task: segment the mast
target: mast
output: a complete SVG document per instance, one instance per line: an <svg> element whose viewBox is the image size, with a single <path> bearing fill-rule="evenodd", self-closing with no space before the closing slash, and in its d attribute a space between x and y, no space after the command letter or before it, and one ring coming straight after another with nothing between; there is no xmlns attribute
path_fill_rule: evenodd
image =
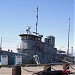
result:
<svg viewBox="0 0 75 75"><path fill-rule="evenodd" d="M2 36L1 38L0 49L2 49Z"/></svg>
<svg viewBox="0 0 75 75"><path fill-rule="evenodd" d="M71 47L71 54L73 57L73 47Z"/></svg>
<svg viewBox="0 0 75 75"><path fill-rule="evenodd" d="M36 34L37 36L37 31L38 19L38 5L37 7L37 11L36 20L37 18L36 27Z"/></svg>
<svg viewBox="0 0 75 75"><path fill-rule="evenodd" d="M68 35L68 48L67 53L69 56L69 43L70 31L70 17L69 20L69 24Z"/></svg>

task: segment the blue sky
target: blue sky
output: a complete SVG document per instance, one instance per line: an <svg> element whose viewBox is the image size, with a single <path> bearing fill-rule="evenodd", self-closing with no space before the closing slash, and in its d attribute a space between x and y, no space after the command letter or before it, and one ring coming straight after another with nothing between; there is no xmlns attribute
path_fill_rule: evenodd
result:
<svg viewBox="0 0 75 75"><path fill-rule="evenodd" d="M71 18L71 22L70 39L70 50L73 45L74 48L74 0L0 0L0 38L1 36L3 40L2 44L3 43L2 45L3 49L14 49L14 51L15 51L17 47L17 44L21 43L20 42L20 37L18 35L26 30L27 26L31 26L31 31L35 31L36 17L36 8L38 5L39 9L39 17L38 32L44 36L43 39L47 36L52 35L56 37L56 46L59 50L63 45L65 47L61 49L65 49L63 50L67 51L67 41L68 27L69 23L68 18Z"/></svg>

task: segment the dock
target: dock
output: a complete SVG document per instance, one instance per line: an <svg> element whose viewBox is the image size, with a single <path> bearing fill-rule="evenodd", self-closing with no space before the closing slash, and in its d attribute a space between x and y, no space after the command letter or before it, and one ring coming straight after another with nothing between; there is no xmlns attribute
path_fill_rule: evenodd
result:
<svg viewBox="0 0 75 75"><path fill-rule="evenodd" d="M34 67L31 66L29 67L21 67L21 75L32 75L32 74L43 70L44 68L44 66L32 66ZM12 66L11 68L7 67L1 67L0 70L0 75L12 75ZM53 70L54 69L57 70L63 70L62 66L63 67L62 65L52 65L52 67L53 69L50 69ZM75 65L71 65L72 69L71 67L70 70L71 72L75 72ZM73 74L70 75L75 75L75 73Z"/></svg>

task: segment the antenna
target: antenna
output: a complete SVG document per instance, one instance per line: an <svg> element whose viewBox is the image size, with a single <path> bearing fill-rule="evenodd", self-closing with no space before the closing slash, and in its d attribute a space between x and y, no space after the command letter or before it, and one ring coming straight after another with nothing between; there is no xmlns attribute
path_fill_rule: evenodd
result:
<svg viewBox="0 0 75 75"><path fill-rule="evenodd" d="M67 54L69 54L69 42L70 30L70 17L69 20L69 24L68 35L68 47Z"/></svg>
<svg viewBox="0 0 75 75"><path fill-rule="evenodd" d="M36 19L37 17L36 28L36 34L37 36L37 31L38 19L38 5L37 7L37 14Z"/></svg>

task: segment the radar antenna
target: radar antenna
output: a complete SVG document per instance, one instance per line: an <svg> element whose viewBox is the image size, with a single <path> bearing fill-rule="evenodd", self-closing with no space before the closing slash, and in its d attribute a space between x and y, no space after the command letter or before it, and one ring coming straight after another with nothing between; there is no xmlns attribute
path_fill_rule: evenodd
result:
<svg viewBox="0 0 75 75"><path fill-rule="evenodd" d="M29 25L27 30L26 28L26 30L27 34L31 34L31 30L30 32L31 27Z"/></svg>

